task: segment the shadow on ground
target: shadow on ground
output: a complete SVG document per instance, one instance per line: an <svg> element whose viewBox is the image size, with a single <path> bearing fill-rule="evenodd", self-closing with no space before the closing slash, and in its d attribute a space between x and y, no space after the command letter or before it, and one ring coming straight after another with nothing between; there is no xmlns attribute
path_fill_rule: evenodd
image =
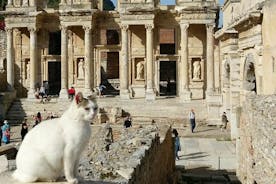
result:
<svg viewBox="0 0 276 184"><path fill-rule="evenodd" d="M185 169L184 166L177 166L178 177L178 181L177 184L241 184L241 183L236 176L236 174L234 171L220 170L212 170L208 167L204 167L190 168Z"/></svg>

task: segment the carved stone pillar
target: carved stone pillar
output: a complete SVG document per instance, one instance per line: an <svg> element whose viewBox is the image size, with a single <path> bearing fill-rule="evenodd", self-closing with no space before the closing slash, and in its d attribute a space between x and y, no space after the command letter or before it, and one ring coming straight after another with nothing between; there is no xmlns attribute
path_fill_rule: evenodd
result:
<svg viewBox="0 0 276 184"><path fill-rule="evenodd" d="M85 88L84 95L87 96L88 96L92 94L91 84L93 86L91 78L94 78L94 63L92 57L91 58L93 51L92 41L91 30L91 26L84 26L83 28L85 31Z"/></svg>
<svg viewBox="0 0 276 184"><path fill-rule="evenodd" d="M29 0L23 0L22 5L25 7L29 6Z"/></svg>
<svg viewBox="0 0 276 184"><path fill-rule="evenodd" d="M59 96L59 98L63 99L68 98L68 92L67 94L68 86L68 27L66 26L61 26L61 90Z"/></svg>
<svg viewBox="0 0 276 184"><path fill-rule="evenodd" d="M206 53L207 57L207 93L213 93L214 91L214 34L214 24L206 24L207 38L207 55Z"/></svg>
<svg viewBox="0 0 276 184"><path fill-rule="evenodd" d="M8 84L7 89L9 91L13 91L14 89L14 54L13 37L13 29L11 28L6 28L7 38L7 86Z"/></svg>
<svg viewBox="0 0 276 184"><path fill-rule="evenodd" d="M34 94L36 89L35 88L37 80L36 74L37 68L37 32L36 28L30 27L28 29L30 33L30 85L28 93L28 98L31 99L35 98L35 96Z"/></svg>
<svg viewBox="0 0 276 184"><path fill-rule="evenodd" d="M183 24L181 24L181 55L180 72L180 94L180 98L186 101L189 100L187 101L191 100L191 93L189 87L189 72L188 51L188 32L189 24L187 23Z"/></svg>
<svg viewBox="0 0 276 184"><path fill-rule="evenodd" d="M29 5L32 6L36 6L36 0L29 0Z"/></svg>
<svg viewBox="0 0 276 184"><path fill-rule="evenodd" d="M155 100L155 94L153 90L153 30L154 26L151 24L147 25L145 25L146 31L146 71L147 74L146 79L146 100Z"/></svg>
<svg viewBox="0 0 276 184"><path fill-rule="evenodd" d="M123 99L128 99L130 98L129 94L128 85L129 80L128 69L128 30L129 26L127 25L121 25L122 35L122 41L121 45L122 45L121 51L120 68L120 97Z"/></svg>
<svg viewBox="0 0 276 184"><path fill-rule="evenodd" d="M60 3L61 4L63 5L66 4L66 0L61 0Z"/></svg>
<svg viewBox="0 0 276 184"><path fill-rule="evenodd" d="M8 0L7 5L8 6L13 6L14 5L13 0Z"/></svg>

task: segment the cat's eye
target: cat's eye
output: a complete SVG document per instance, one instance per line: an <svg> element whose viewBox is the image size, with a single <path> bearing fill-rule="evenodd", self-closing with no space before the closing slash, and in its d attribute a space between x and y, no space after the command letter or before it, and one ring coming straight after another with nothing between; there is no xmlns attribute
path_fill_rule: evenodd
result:
<svg viewBox="0 0 276 184"><path fill-rule="evenodd" d="M94 107L94 109L93 107L94 111L98 110L98 107Z"/></svg>
<svg viewBox="0 0 276 184"><path fill-rule="evenodd" d="M85 110L88 111L91 109L88 107L86 107Z"/></svg>

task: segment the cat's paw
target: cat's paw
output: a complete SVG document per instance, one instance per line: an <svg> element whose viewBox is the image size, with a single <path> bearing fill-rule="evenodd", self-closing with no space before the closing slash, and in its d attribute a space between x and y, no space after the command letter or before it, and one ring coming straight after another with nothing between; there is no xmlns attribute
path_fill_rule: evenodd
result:
<svg viewBox="0 0 276 184"><path fill-rule="evenodd" d="M71 179L67 179L68 183L73 184L78 184L78 179L77 178L73 178Z"/></svg>

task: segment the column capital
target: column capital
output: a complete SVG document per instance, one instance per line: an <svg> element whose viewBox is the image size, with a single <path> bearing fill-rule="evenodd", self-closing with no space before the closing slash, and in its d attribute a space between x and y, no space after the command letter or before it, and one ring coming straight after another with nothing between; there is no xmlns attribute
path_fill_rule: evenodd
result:
<svg viewBox="0 0 276 184"><path fill-rule="evenodd" d="M188 23L182 23L180 24L181 30L182 30L186 31L189 27L190 24Z"/></svg>
<svg viewBox="0 0 276 184"><path fill-rule="evenodd" d="M84 25L83 27L84 31L88 33L92 31L92 26L90 25Z"/></svg>
<svg viewBox="0 0 276 184"><path fill-rule="evenodd" d="M155 27L154 26L153 24L145 24L145 27L147 31L153 31L151 30Z"/></svg>
<svg viewBox="0 0 276 184"><path fill-rule="evenodd" d="M213 32L214 28L215 28L215 24L214 23L210 23L205 25L208 32Z"/></svg>
<svg viewBox="0 0 276 184"><path fill-rule="evenodd" d="M13 29L14 28L6 27L5 30L7 33L12 33Z"/></svg>
<svg viewBox="0 0 276 184"><path fill-rule="evenodd" d="M59 27L62 33L67 33L68 29L68 26L62 25L59 26Z"/></svg>
<svg viewBox="0 0 276 184"><path fill-rule="evenodd" d="M127 31L129 29L129 25L127 24L121 24L120 26L123 31Z"/></svg>
<svg viewBox="0 0 276 184"><path fill-rule="evenodd" d="M33 33L39 30L35 27L28 27L28 31L31 33Z"/></svg>

